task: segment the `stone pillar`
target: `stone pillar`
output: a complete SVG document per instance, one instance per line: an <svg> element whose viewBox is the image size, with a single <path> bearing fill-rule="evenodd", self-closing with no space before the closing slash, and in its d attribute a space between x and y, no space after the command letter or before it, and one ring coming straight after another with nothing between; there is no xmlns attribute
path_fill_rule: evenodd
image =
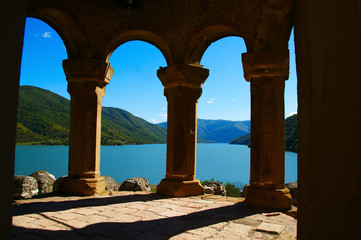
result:
<svg viewBox="0 0 361 240"><path fill-rule="evenodd" d="M91 195L104 193L106 185L103 177L100 177L100 155L101 133L101 109L102 99L105 94L105 87L109 82L114 70L108 64L97 59L77 59L75 60L63 60L63 66L68 82L68 91L71 97L69 149L69 163L68 176L60 186L60 190L66 194L87 195Z"/></svg>
<svg viewBox="0 0 361 240"><path fill-rule="evenodd" d="M197 121L197 103L202 91L201 87L209 73L208 69L182 64L177 65L172 65L158 70L157 74L163 85L165 87L164 94L167 98L168 104L167 143L167 155L166 176L157 187L157 192L165 195L178 197L204 194L204 189L197 178L195 180L196 164Z"/></svg>
<svg viewBox="0 0 361 240"><path fill-rule="evenodd" d="M0 226L1 232L1 239L6 240L13 239L12 230L12 218L14 169L16 136L17 114L17 110L19 86L19 82L23 44L24 29L28 2L21 0L15 0L13 1L6 1L1 3L0 26L1 32L6 33L1 36L0 41L0 48L1 58L0 62L1 76L1 84L0 93L1 97L0 106L1 111L0 126L0 131L1 135L0 142L0 167L1 171L0 178L0 182L2 183L0 204L1 208Z"/></svg>
<svg viewBox="0 0 361 240"><path fill-rule="evenodd" d="M284 153L285 149L284 142L284 90L285 82L288 78L289 62L289 57L288 50L284 51L264 52L246 53L242 55L242 59L245 79L251 82L251 164L250 183L246 187L245 191L246 195L246 204L257 208L284 209L291 209L291 196L289 191L284 185Z"/></svg>

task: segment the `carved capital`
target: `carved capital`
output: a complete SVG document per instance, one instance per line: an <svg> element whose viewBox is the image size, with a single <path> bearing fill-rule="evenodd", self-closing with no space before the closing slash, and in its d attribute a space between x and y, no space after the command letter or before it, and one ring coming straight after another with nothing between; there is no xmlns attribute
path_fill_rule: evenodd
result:
<svg viewBox="0 0 361 240"><path fill-rule="evenodd" d="M171 101L183 100L184 101L187 99L192 101L193 102L197 102L200 97L202 93L202 88L200 87L191 87L182 85L179 85L175 86L170 86L165 88L164 90L164 94L167 98L168 102Z"/></svg>
<svg viewBox="0 0 361 240"><path fill-rule="evenodd" d="M257 52L243 53L242 56L242 60L244 75L246 81L250 81L255 78L262 78L266 77L275 78L280 78L287 81L289 74L289 50L280 50L278 51Z"/></svg>
<svg viewBox="0 0 361 240"><path fill-rule="evenodd" d="M101 84L98 83L100 82L90 81L70 81L72 82L68 82L68 87L67 89L72 99L74 99L78 97L84 99L91 101L90 99L96 100L96 102L101 102L105 94L105 89L106 89L105 85Z"/></svg>
<svg viewBox="0 0 361 240"><path fill-rule="evenodd" d="M110 64L102 61L98 59L88 58L82 59L68 59L63 61L63 68L68 82L96 82L100 86L104 86L109 83L111 78L113 74L113 69Z"/></svg>
<svg viewBox="0 0 361 240"><path fill-rule="evenodd" d="M161 81L164 87L168 87L180 85L192 87L201 87L207 78L209 74L209 70L201 67L197 67L189 65L183 64L175 64L164 68L160 68L157 72L157 76Z"/></svg>

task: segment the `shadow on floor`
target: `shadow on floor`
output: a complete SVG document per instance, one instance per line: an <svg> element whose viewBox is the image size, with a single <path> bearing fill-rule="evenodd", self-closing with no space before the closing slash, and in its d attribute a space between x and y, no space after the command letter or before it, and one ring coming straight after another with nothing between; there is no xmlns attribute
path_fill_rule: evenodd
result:
<svg viewBox="0 0 361 240"><path fill-rule="evenodd" d="M237 203L232 205L185 214L181 216L128 223L118 222L105 222L89 225L83 228L73 229L69 231L56 231L36 229L32 229L13 226L14 239L25 239L30 236L37 239L104 239L167 239L171 237L187 231L242 218L255 214L254 211L246 207L244 203ZM31 213L38 213L46 211L58 211L77 207L100 206L132 201L150 201L160 197L157 195L133 195L129 196L119 196L106 198L78 200L74 201L56 202L34 203L23 206L16 206L14 210L15 214L20 215Z"/></svg>
<svg viewBox="0 0 361 240"><path fill-rule="evenodd" d="M104 198L93 198L76 199L65 201L57 201L37 202L21 203L21 205L15 206L13 208L13 216L17 216L27 214L37 213L44 212L53 212L66 210L74 208L104 206L115 204L124 203L134 202L138 201L142 202L151 201L157 199L164 198L166 197L156 194L136 194L134 195L115 196ZM51 196L58 196L56 195L44 195L43 199ZM39 197L35 199L42 199Z"/></svg>

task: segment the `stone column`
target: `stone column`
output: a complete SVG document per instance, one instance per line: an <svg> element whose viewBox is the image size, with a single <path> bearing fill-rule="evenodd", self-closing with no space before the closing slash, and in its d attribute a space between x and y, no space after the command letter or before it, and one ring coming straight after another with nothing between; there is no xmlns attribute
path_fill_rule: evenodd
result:
<svg viewBox="0 0 361 240"><path fill-rule="evenodd" d="M209 73L208 69L182 64L177 65L172 65L158 70L157 74L163 85L165 87L164 94L167 98L168 104L167 143L167 153L166 176L157 187L157 192L165 195L178 197L204 194L204 189L197 178L195 180L196 164L197 121L197 103L202 91L201 87Z"/></svg>
<svg viewBox="0 0 361 240"><path fill-rule="evenodd" d="M60 186L61 191L68 194L85 195L91 195L104 193L106 185L103 177L100 177L100 155L101 133L101 109L102 99L105 94L105 87L109 82L114 70L108 64L97 59L76 59L74 60L63 60L63 66L68 82L68 91L71 97L69 149L69 163L68 176Z"/></svg>
<svg viewBox="0 0 361 240"><path fill-rule="evenodd" d="M259 208L284 209L291 209L291 196L289 191L284 184L284 153L285 149L284 142L284 90L285 82L288 78L289 64L289 57L288 50L283 51L246 53L242 55L242 59L245 79L251 82L251 164L250 183L246 187L245 191L246 195L246 204Z"/></svg>

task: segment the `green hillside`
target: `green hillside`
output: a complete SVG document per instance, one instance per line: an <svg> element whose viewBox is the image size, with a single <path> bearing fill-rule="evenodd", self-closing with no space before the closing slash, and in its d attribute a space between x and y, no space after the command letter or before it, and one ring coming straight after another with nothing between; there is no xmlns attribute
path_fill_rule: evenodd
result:
<svg viewBox="0 0 361 240"><path fill-rule="evenodd" d="M295 114L285 119L285 145L286 151L290 151L297 152L298 150L298 143L297 118L297 114Z"/></svg>
<svg viewBox="0 0 361 240"><path fill-rule="evenodd" d="M297 152L298 148L297 126L297 114L295 114L285 119L285 150L288 151ZM249 145L250 143L250 134L246 134L248 135L241 136L232 140L230 143L231 144Z"/></svg>
<svg viewBox="0 0 361 240"><path fill-rule="evenodd" d="M17 143L24 144L67 144L69 139L69 123L70 101L50 91L35 87L29 86L20 86L19 93L18 121L17 128ZM162 143L166 143L166 129L157 125L148 122L140 118L136 117L128 112L117 108L103 107L102 112L102 145L108 145Z"/></svg>
<svg viewBox="0 0 361 240"><path fill-rule="evenodd" d="M102 144L106 145L133 144L166 143L166 129L155 124L152 124L138 117L136 117L130 113L124 110L116 108L108 107L103 107L102 112Z"/></svg>
<svg viewBox="0 0 361 240"><path fill-rule="evenodd" d="M235 144L246 145L250 145L250 133L247 134L234 139L229 143L231 144Z"/></svg>

